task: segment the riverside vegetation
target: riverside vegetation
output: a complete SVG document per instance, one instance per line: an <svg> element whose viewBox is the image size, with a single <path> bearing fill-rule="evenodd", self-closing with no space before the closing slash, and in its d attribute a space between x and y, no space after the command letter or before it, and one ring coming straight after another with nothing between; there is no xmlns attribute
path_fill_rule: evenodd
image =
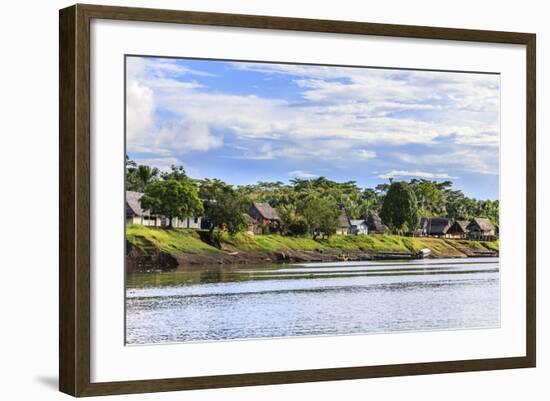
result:
<svg viewBox="0 0 550 401"><path fill-rule="evenodd" d="M210 224L210 230L186 230L128 225L126 231L127 270L163 270L189 265L237 264L285 262L311 262L341 260L369 260L378 252L417 252L424 248L430 249L432 257L462 257L471 256L480 251L498 251L498 241L488 242L407 236L417 230L421 217L445 217L455 220L468 220L474 217L485 217L498 226L499 201L470 199L460 191L453 189L450 181L437 182L424 179L413 179L408 182L391 180L372 188L361 188L354 181L336 182L323 177L311 179L292 179L289 183L277 182L259 182L255 184L234 186L217 179L196 179L189 177L183 167L173 166L170 172L161 172L153 167L138 164L127 158L126 175L127 189L143 193L140 204L152 214L167 217L171 226L173 217L203 216ZM258 235L247 234L246 213L252 202L264 202L275 208L280 219L276 234ZM365 218L369 212L378 213L389 229L389 234L349 235L335 235L342 210L351 219Z"/></svg>
<svg viewBox="0 0 550 401"><path fill-rule="evenodd" d="M344 257L348 260L369 260L378 252L417 252L425 247L431 250L431 257L440 258L458 258L471 256L480 251L499 251L499 241L480 241L404 236L385 234L359 235L335 235L327 238L293 237L276 234L264 235L252 235L245 233L222 233L216 247L210 243L210 234L208 230L188 230L128 225L126 229L127 251L127 271L168 270L175 269L179 266L230 265L331 261L340 260Z"/></svg>

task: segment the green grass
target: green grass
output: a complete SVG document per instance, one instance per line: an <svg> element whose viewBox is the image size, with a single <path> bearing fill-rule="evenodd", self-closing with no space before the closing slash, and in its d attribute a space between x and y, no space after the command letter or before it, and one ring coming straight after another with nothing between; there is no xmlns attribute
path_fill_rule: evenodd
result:
<svg viewBox="0 0 550 401"><path fill-rule="evenodd" d="M239 233L234 235L230 235L226 234L222 236L222 241L227 244L231 245L240 250L245 251L265 251L270 252L290 250L303 251L322 249L327 248L321 243L316 241L311 238L303 237L290 237L278 235L252 235L245 233Z"/></svg>
<svg viewBox="0 0 550 401"><path fill-rule="evenodd" d="M464 241L446 240L435 238L431 238L405 237L393 235L379 235L353 236L350 235L346 236L333 236L326 240L320 241L330 248L340 249L346 251L361 251L374 253L379 251L404 252L417 252L424 248L430 249L433 256L441 256L460 257L472 250L480 250L493 249L498 251L498 243L483 243L476 241Z"/></svg>
<svg viewBox="0 0 550 401"><path fill-rule="evenodd" d="M128 225L126 228L126 238L129 243L137 248L146 252L154 248L167 252L186 253L215 252L221 252L218 249L202 241L197 230L172 229L149 227L138 225Z"/></svg>
<svg viewBox="0 0 550 401"><path fill-rule="evenodd" d="M251 251L270 252L287 251L291 250L300 251L312 251L322 249L333 249L347 252L360 251L369 253L382 252L416 252L424 248L430 249L433 256L461 257L475 250L499 250L499 241L485 242L462 240L448 240L433 238L404 237L395 235L334 235L327 239L320 239L314 240L310 237L290 237L278 235L252 235L244 233L240 233L233 235L223 234L221 238L223 243L243 252ZM171 229L148 227L137 225L127 225L126 235L128 242L133 246L147 253L157 250L173 253L184 253L223 252L205 242L208 233L198 230Z"/></svg>
<svg viewBox="0 0 550 401"><path fill-rule="evenodd" d="M495 240L497 241L490 241L482 242L482 244L485 248L499 252L499 240Z"/></svg>
<svg viewBox="0 0 550 401"><path fill-rule="evenodd" d="M415 249L427 248L431 250L431 255L437 257L441 256L456 257L461 257L465 254L458 249L457 249L453 241L446 241L442 239L436 238L411 238L415 245Z"/></svg>
<svg viewBox="0 0 550 401"><path fill-rule="evenodd" d="M391 235L349 235L345 236L335 235L325 240L319 240L328 247L349 251L360 251L369 252L384 251L407 252L412 250L409 238Z"/></svg>

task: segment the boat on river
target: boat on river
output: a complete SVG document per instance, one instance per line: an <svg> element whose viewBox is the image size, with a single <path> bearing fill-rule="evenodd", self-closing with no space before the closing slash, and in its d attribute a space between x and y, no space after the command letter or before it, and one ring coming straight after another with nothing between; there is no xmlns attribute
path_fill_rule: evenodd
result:
<svg viewBox="0 0 550 401"><path fill-rule="evenodd" d="M423 259L430 255L431 251L427 248L424 248L417 252L405 252L383 251L379 251L374 255L374 259L379 260L406 260L419 259Z"/></svg>

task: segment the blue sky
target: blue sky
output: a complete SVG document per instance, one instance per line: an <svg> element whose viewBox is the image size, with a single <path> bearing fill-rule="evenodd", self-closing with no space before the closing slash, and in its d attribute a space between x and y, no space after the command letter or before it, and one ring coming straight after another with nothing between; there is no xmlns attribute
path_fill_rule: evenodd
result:
<svg viewBox="0 0 550 401"><path fill-rule="evenodd" d="M131 159L166 170L173 164L184 166L190 176L197 178L218 178L235 185L255 183L259 181L288 181L293 178L311 178L322 176L338 181L354 180L362 187L374 187L392 177L397 180L424 178L440 181L450 180L467 195L480 199L499 199L500 75L266 63L235 62L127 56L127 152Z"/></svg>

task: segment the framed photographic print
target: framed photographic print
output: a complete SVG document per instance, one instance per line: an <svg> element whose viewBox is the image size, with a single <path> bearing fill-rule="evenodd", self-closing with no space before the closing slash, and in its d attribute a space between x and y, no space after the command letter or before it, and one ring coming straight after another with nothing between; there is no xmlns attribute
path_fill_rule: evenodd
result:
<svg viewBox="0 0 550 401"><path fill-rule="evenodd" d="M536 362L535 273L535 34L86 5L76 5L60 11L60 391L76 396L132 393L534 367Z"/></svg>

